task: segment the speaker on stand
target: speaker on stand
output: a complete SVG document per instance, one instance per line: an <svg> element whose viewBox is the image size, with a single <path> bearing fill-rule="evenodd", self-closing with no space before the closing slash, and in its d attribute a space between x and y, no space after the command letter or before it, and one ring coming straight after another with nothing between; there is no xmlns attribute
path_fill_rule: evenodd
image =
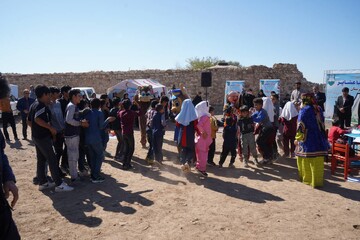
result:
<svg viewBox="0 0 360 240"><path fill-rule="evenodd" d="M205 87L205 91L206 101L208 100L208 95L207 88L210 87L211 87L212 83L212 73L210 72L202 72L201 75L201 87Z"/></svg>

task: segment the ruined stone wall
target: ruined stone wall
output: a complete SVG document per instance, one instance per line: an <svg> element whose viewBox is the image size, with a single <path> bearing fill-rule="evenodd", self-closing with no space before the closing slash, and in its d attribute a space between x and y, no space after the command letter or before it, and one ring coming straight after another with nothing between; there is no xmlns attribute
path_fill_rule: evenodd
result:
<svg viewBox="0 0 360 240"><path fill-rule="evenodd" d="M178 87L180 83L184 83L190 96L195 96L196 92L200 90L204 93L206 91L201 86L201 70L151 70L137 71L122 71L75 73L34 74L5 74L10 83L19 85L19 96L24 88L29 88L30 85L45 84L49 86L55 85L60 87L66 84L75 87L85 87L90 86L94 87L97 93L105 93L108 88L125 79L139 79L148 78L155 79L170 88L175 84ZM310 91L312 86L316 84L309 82L303 77L303 73L298 70L296 64L274 64L272 68L264 66L254 66L242 68L215 68L210 70L212 73L212 87L208 87L209 100L211 105L219 106L223 105L225 82L227 80L246 80L246 87L251 87L256 94L259 89L259 79L280 79L281 91L282 97L287 93L291 93L296 81L302 81L302 88Z"/></svg>

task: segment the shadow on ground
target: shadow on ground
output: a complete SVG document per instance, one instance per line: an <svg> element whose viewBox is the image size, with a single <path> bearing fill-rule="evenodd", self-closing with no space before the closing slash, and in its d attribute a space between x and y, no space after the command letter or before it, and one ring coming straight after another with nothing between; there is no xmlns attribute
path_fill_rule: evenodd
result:
<svg viewBox="0 0 360 240"><path fill-rule="evenodd" d="M60 193L56 193L52 191L45 191L44 194L48 196L53 202L54 208L63 216L71 222L89 227L98 227L102 222L102 218L91 216L91 212L95 210L96 206L95 205L102 207L104 211L108 211L126 214L134 214L137 210L130 206L125 206L127 205L136 203L145 206L150 206L154 204L154 202L140 195L153 190L151 189L137 192L127 191L122 189L128 185L120 183L109 175L103 174L106 180L102 183L94 184L90 182L88 178L85 179L78 182L74 185L75 190L71 192Z"/></svg>
<svg viewBox="0 0 360 240"><path fill-rule="evenodd" d="M152 179L156 181L161 181L169 184L176 185L181 184L185 185L188 184L184 181L178 181L167 178L162 175L162 171L166 171L172 174L185 177L189 182L194 183L198 185L203 185L204 187L217 192L222 193L228 196L247 201L250 201L258 203L264 203L267 201L285 201L279 197L272 194L248 187L244 185L237 183L224 181L218 178L206 177L208 178L201 177L193 168L193 172L189 173L183 173L180 168L165 164L163 166L157 167L149 166L145 161L134 156L133 159L134 173L139 173L148 178ZM105 160L114 167L120 168L121 164L111 160Z"/></svg>

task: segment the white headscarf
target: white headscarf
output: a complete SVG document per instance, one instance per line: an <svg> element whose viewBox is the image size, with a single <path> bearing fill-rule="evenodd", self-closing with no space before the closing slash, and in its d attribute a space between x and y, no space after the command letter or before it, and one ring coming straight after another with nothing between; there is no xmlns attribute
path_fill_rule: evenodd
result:
<svg viewBox="0 0 360 240"><path fill-rule="evenodd" d="M274 107L272 102L270 98L271 97L262 97L263 103L263 110L264 108L267 112L270 122L274 122Z"/></svg>
<svg viewBox="0 0 360 240"><path fill-rule="evenodd" d="M287 120L288 121L289 121L293 118L297 116L298 116L298 112L295 106L292 102L290 102L290 101L286 103L284 107L280 116L281 117Z"/></svg>
<svg viewBox="0 0 360 240"><path fill-rule="evenodd" d="M209 106L207 101L202 101L196 105L195 108L197 116L198 120L199 119L203 116L209 116L210 118L211 114L209 112Z"/></svg>

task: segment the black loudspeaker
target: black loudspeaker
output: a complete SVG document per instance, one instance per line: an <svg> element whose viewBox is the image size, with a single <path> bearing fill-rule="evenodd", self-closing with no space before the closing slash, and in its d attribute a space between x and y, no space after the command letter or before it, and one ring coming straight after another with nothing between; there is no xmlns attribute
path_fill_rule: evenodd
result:
<svg viewBox="0 0 360 240"><path fill-rule="evenodd" d="M201 87L211 87L212 83L212 73L210 72L202 72L201 75Z"/></svg>

